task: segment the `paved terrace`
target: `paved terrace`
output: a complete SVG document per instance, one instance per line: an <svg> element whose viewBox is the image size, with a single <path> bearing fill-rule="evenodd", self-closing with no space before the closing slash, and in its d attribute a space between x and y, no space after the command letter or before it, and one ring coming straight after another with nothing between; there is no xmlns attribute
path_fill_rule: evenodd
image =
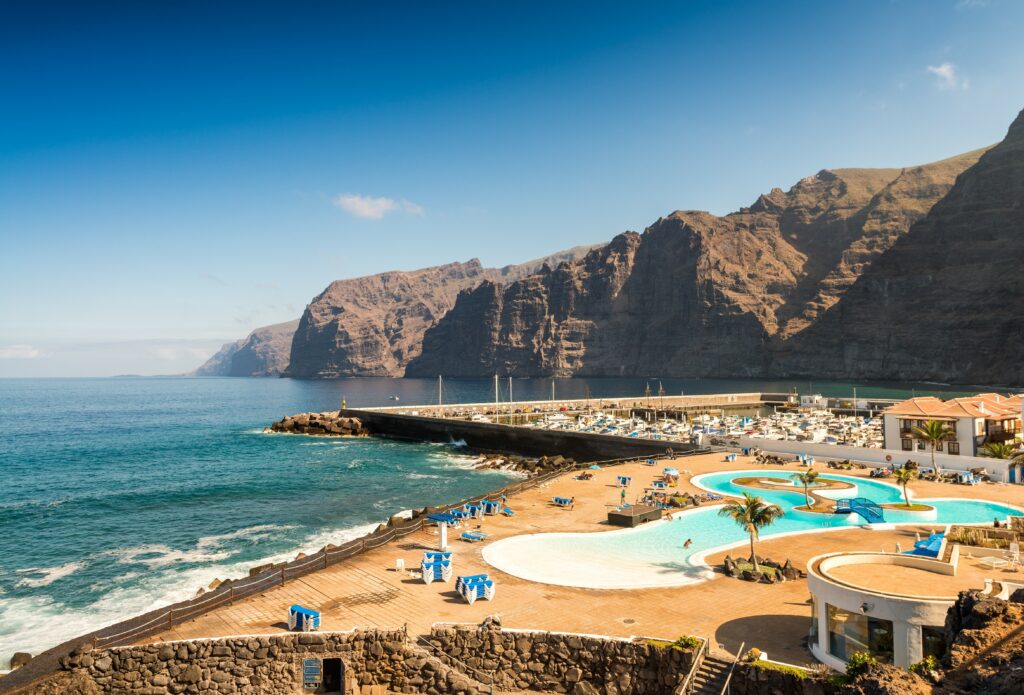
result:
<svg viewBox="0 0 1024 695"><path fill-rule="evenodd" d="M802 645L811 615L805 580L775 585L753 584L721 576L700 584L674 588L630 590L593 590L537 584L506 575L482 561L480 545L453 540L458 575L488 571L498 582L496 599L467 605L454 593L452 584L436 583L426 585L412 575L395 571L395 559L404 558L406 566L418 568L422 550L437 547L436 529L426 529L395 543L378 548L264 593L218 609L148 640L153 641L284 631L287 606L297 602L322 611L323 629L338 630L369 626L392 627L408 624L411 633L425 633L433 621L478 622L491 613L501 613L504 626L625 636L642 635L673 637L685 634L704 635L728 651L735 651L741 642L764 649L772 658L799 664L813 661ZM482 524L492 540L539 531L607 531L606 508L619 500L614 480L618 474L634 475L633 493L668 462L660 462L656 468L633 464L596 471L592 481L577 481L571 473L508 500L517 513L516 518L487 517ZM844 550L893 550L898 541L904 549L912 547L915 531L926 535L933 527L924 525L891 531L848 530L808 534L761 542L758 553L780 560L788 558L801 567L814 555ZM919 497L972 497L1021 504L1021 487L988 484L974 487L919 481L910 486ZM761 468L742 456L733 464L724 464L722 453L679 458L674 465L694 473ZM576 497L574 511L558 509L548 503L553 495ZM1024 572L984 571L984 577L1024 580ZM699 493L684 474L679 489ZM983 575L972 570L964 576L971 586ZM718 563L724 553L709 558ZM961 557L961 564L978 562ZM789 464L781 469L802 470Z"/></svg>

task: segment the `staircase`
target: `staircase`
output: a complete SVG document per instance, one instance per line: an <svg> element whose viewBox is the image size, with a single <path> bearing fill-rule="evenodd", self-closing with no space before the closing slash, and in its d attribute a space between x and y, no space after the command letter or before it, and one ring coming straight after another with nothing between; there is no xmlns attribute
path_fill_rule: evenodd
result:
<svg viewBox="0 0 1024 695"><path fill-rule="evenodd" d="M725 660L708 654L704 659L699 669L693 677L691 694L699 695L720 695L733 662L733 659Z"/></svg>

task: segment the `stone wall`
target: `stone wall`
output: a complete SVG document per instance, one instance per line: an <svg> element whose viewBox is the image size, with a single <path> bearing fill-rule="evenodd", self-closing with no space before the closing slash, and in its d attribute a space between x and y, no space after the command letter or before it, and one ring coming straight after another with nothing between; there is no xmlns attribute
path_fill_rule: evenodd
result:
<svg viewBox="0 0 1024 695"><path fill-rule="evenodd" d="M374 695L385 692L442 694L485 695L490 689L453 669L428 653L409 644L403 631L366 630L347 633L304 633L173 642L93 651L86 645L64 659L62 666L80 681L85 680L94 685L97 693L138 693L142 695L163 695L185 693L303 693L301 676L303 658L341 658L345 666L346 692L359 692ZM33 693L50 692L40 686Z"/></svg>
<svg viewBox="0 0 1024 695"><path fill-rule="evenodd" d="M493 675L495 687L506 690L533 690L575 693L579 695L603 694L610 695L639 695L671 693L686 676L694 660L696 650L683 650L667 646L658 646L646 640L631 640L561 633L502 630L498 621L487 620L481 627L442 625L434 627L428 640L435 649L457 659L472 668Z"/></svg>
<svg viewBox="0 0 1024 695"><path fill-rule="evenodd" d="M39 695L61 692L62 684L76 682L76 692L101 694L130 692L142 695L175 695L187 693L302 693L302 659L340 658L345 666L345 692L378 695L386 692L467 695L486 695L503 690L531 690L589 695L650 695L673 692L689 671L697 652L635 640L557 633L502 630L498 622L490 619L480 626L436 626L424 640L426 649L413 645L404 631L362 630L345 633L299 633L171 642L98 650L84 644L62 660L63 673L28 692Z"/></svg>

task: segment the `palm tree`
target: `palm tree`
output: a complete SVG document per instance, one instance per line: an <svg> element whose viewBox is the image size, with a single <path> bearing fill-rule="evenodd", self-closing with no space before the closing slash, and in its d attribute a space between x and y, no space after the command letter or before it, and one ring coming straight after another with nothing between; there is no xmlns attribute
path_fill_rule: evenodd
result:
<svg viewBox="0 0 1024 695"><path fill-rule="evenodd" d="M895 481L902 487L907 508L911 506L909 499L907 486L911 481L917 477L917 470L911 468L903 467L895 471Z"/></svg>
<svg viewBox="0 0 1024 695"><path fill-rule="evenodd" d="M805 504L809 509L811 505L808 490L809 486L813 484L820 474L815 469L808 469L810 470L793 475L793 480L803 485L805 496Z"/></svg>
<svg viewBox="0 0 1024 695"><path fill-rule="evenodd" d="M936 470L935 461L935 454L937 445L943 441L955 435L955 431L946 422L933 420L927 420L923 426L914 426L913 431L914 437L926 441L930 446L932 469Z"/></svg>
<svg viewBox="0 0 1024 695"><path fill-rule="evenodd" d="M755 550L755 542L759 534L759 529L769 526L777 519L783 515L783 510L778 505L766 503L763 499L747 492L743 492L743 501L734 502L724 505L718 512L719 516L731 518L748 532L750 540L751 558L755 571L760 571Z"/></svg>
<svg viewBox="0 0 1024 695"><path fill-rule="evenodd" d="M993 458L1002 459L1013 459L1016 452L1014 448L1004 442L991 442L986 444L982 448L982 455Z"/></svg>

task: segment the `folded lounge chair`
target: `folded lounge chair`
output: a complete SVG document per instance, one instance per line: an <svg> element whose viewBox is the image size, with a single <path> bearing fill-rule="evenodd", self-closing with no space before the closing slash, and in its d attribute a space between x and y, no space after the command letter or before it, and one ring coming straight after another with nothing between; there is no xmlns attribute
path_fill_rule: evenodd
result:
<svg viewBox="0 0 1024 695"><path fill-rule="evenodd" d="M463 585L467 583L473 583L471 582L486 580L489 576L486 574L479 574L475 575L458 576L455 583L455 590L461 593Z"/></svg>
<svg viewBox="0 0 1024 695"><path fill-rule="evenodd" d="M294 630L306 632L319 629L320 625L320 612L303 607L298 604L294 604L288 610L288 622L289 630Z"/></svg>
<svg viewBox="0 0 1024 695"><path fill-rule="evenodd" d="M482 500L481 503L484 515L493 515L498 514L502 506L501 502L494 500Z"/></svg>
<svg viewBox="0 0 1024 695"><path fill-rule="evenodd" d="M457 589L462 597L471 605L478 599L482 598L488 600L493 600L495 593L495 583L484 575L477 575L476 577L468 578L460 578L462 583L457 583Z"/></svg>
<svg viewBox="0 0 1024 695"><path fill-rule="evenodd" d="M616 478L618 487L628 487L631 482L631 477L629 476L620 475Z"/></svg>
<svg viewBox="0 0 1024 695"><path fill-rule="evenodd" d="M563 508L567 508L571 509L574 503L574 498L554 497L552 501L556 506Z"/></svg>
<svg viewBox="0 0 1024 695"><path fill-rule="evenodd" d="M424 551L423 562L446 561L450 561L452 558L452 551Z"/></svg>
<svg viewBox="0 0 1024 695"><path fill-rule="evenodd" d="M435 561L428 561L424 560L421 564L421 569L423 581L428 584L436 581L449 582L452 575L452 564L450 560L444 561L439 560Z"/></svg>
<svg viewBox="0 0 1024 695"><path fill-rule="evenodd" d="M489 535L484 533L479 532L469 531L464 531L460 536L461 539L470 542L476 542L485 540Z"/></svg>

